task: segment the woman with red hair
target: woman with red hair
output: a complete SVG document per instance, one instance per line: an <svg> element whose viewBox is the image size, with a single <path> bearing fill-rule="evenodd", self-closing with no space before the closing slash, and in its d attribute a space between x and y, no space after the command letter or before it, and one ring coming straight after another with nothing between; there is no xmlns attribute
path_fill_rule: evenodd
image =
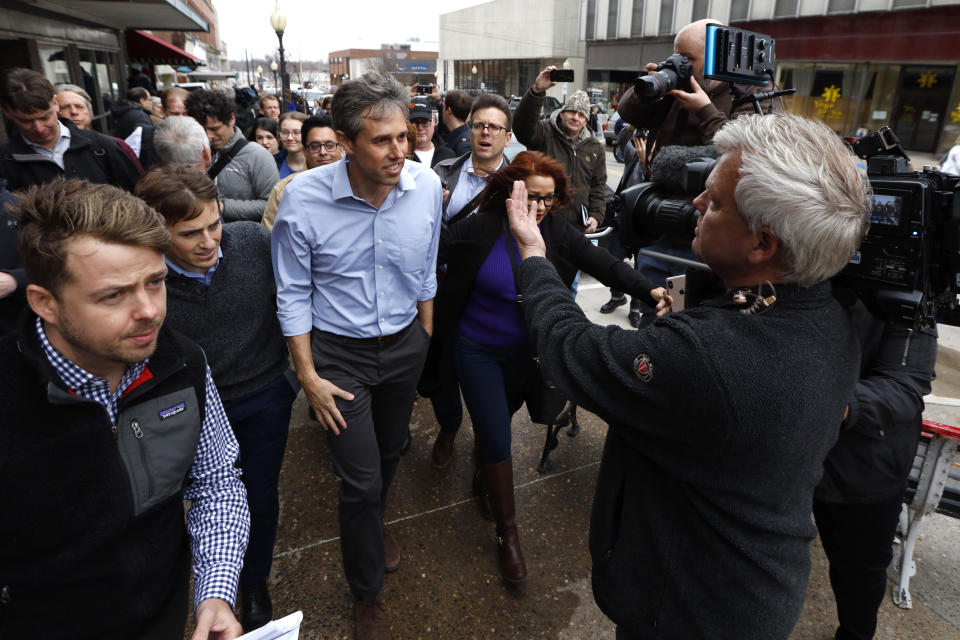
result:
<svg viewBox="0 0 960 640"><path fill-rule="evenodd" d="M519 542L515 517L511 447L511 418L525 400L536 396L538 386L529 382L541 380L524 321L515 273L521 258L509 230L506 208L515 180L525 182L528 202L536 204L538 221L547 249L547 256L569 287L579 268L605 284L648 299L654 307L666 291L655 287L642 274L590 242L564 219L548 214L568 202L568 182L561 165L542 152L524 151L507 166L488 177L488 185L482 193L478 212L443 231L437 264L447 264L446 277L441 281L435 303L435 331L425 380L457 378L475 430L477 465L473 483L485 516L496 521L500 572L509 584L522 584L528 575Z"/></svg>

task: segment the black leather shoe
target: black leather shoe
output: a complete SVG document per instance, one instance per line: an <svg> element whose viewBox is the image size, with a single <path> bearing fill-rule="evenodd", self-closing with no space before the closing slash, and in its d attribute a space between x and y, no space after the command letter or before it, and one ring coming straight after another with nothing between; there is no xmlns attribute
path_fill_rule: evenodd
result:
<svg viewBox="0 0 960 640"><path fill-rule="evenodd" d="M241 622L244 633L248 633L265 625L273 619L273 613L272 604L265 580L251 585L242 585L241 590Z"/></svg>
<svg viewBox="0 0 960 640"><path fill-rule="evenodd" d="M600 309L600 313L607 314L611 313L618 307L623 305L627 303L627 299L625 295L618 298L611 297L607 302L602 305Z"/></svg>
<svg viewBox="0 0 960 640"><path fill-rule="evenodd" d="M635 328L639 327L640 319L641 315L639 311L631 310L628 315L628 321L630 322L631 326Z"/></svg>

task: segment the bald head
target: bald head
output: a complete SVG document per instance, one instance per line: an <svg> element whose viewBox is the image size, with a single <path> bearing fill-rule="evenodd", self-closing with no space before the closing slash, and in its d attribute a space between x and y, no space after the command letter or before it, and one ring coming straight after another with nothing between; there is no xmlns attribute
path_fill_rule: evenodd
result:
<svg viewBox="0 0 960 640"><path fill-rule="evenodd" d="M711 24L722 25L723 23L713 19L703 19L689 24L680 30L675 38L674 51L687 57L693 65L696 82L706 90L712 87L716 82L703 80L704 52L706 41L706 25Z"/></svg>

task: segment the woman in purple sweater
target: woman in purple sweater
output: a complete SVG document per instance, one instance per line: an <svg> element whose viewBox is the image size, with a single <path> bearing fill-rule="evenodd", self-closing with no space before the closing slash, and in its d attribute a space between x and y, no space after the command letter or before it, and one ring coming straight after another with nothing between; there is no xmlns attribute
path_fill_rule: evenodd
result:
<svg viewBox="0 0 960 640"><path fill-rule="evenodd" d="M664 288L655 288L648 279L606 251L593 245L564 219L548 214L568 202L567 180L561 165L544 153L527 151L518 154L511 164L489 177L489 184L481 196L479 212L442 232L438 264L447 264L446 278L441 281L436 301L435 332L424 380L441 379L433 376L457 376L472 421L478 446L478 467L474 487L481 497L481 511L487 496L496 524L500 572L509 584L522 584L528 575L519 542L515 518L511 448L511 418L524 402L531 377L538 374L516 288L515 270L521 259L507 225L506 201L516 180L525 181L529 202L537 202L539 223L547 248L547 256L567 285L571 285L578 269L587 272L605 284L647 299L653 307L663 296Z"/></svg>

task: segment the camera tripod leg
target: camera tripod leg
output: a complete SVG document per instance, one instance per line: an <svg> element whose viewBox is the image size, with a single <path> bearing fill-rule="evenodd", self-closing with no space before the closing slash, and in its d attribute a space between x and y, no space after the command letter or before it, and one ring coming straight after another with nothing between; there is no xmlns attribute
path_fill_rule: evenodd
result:
<svg viewBox="0 0 960 640"><path fill-rule="evenodd" d="M559 442L558 435L559 431L565 424L559 422L554 425L547 425L547 434L539 464L537 468L539 473L545 473L552 469L552 463L549 458L551 451L558 447Z"/></svg>

